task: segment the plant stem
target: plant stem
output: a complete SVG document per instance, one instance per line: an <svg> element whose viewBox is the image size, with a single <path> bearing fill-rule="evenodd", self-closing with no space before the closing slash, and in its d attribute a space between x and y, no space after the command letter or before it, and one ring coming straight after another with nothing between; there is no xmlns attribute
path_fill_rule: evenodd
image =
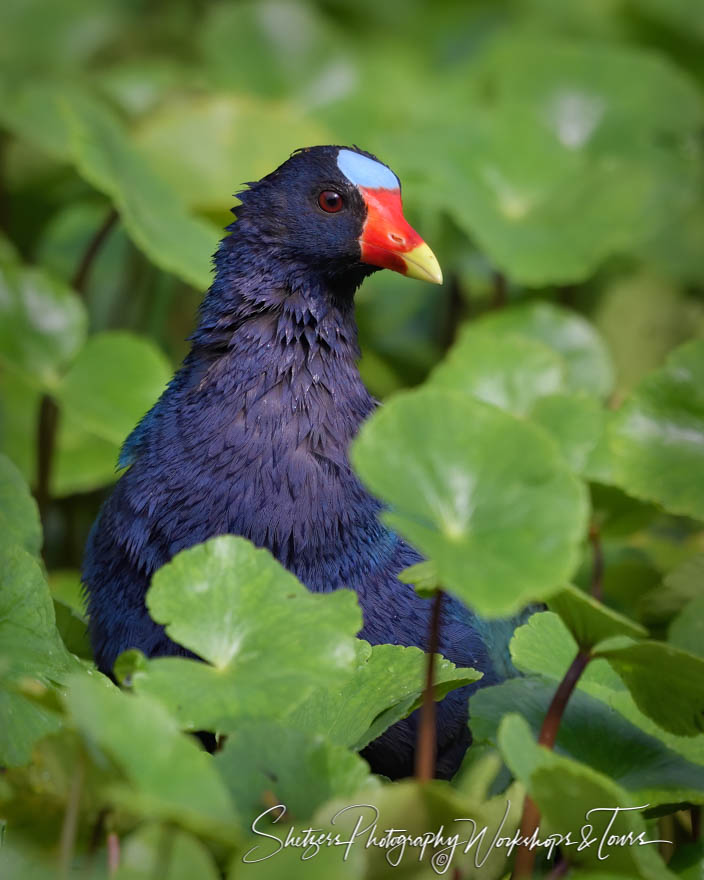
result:
<svg viewBox="0 0 704 880"><path fill-rule="evenodd" d="M0 133L0 229L6 233L9 231L9 201L6 193L5 180L5 164L6 148L10 138L4 133Z"/></svg>
<svg viewBox="0 0 704 880"><path fill-rule="evenodd" d="M108 236L110 231L117 221L118 217L117 212L113 207L109 212L101 225L94 234L82 256L72 280L72 286L83 298L85 295L85 288L92 265L98 253Z"/></svg>
<svg viewBox="0 0 704 880"><path fill-rule="evenodd" d="M50 497L50 487L54 448L58 424L59 410L51 395L44 394L40 402L37 439L37 480L35 494L43 526L46 527L46 518Z"/></svg>
<svg viewBox="0 0 704 880"><path fill-rule="evenodd" d="M580 650L575 657L558 687L551 702L542 725L537 744L553 749L562 718L568 701L576 685L591 657L588 651Z"/></svg>
<svg viewBox="0 0 704 880"><path fill-rule="evenodd" d="M426 678L420 714L415 764L415 777L420 781L427 781L432 779L435 771L436 755L436 715L434 693L434 682L435 660L438 651L440 627L440 614L443 596L442 590L437 590L434 598L430 624Z"/></svg>
<svg viewBox="0 0 704 880"><path fill-rule="evenodd" d="M120 863L120 843L119 838L116 832L109 832L107 836L107 849L108 871L108 876L113 877L118 871Z"/></svg>
<svg viewBox="0 0 704 880"><path fill-rule="evenodd" d="M48 393L41 397L37 434L37 476L35 494L43 526L46 527L46 519L50 498L50 489L55 448L59 422L59 411L55 401ZM85 295L85 287L91 268L96 257L118 217L116 210L112 208L91 239L80 260L72 281L72 286L83 298Z"/></svg>
<svg viewBox="0 0 704 880"><path fill-rule="evenodd" d="M85 760L81 754L76 763L61 831L60 844L60 869L59 874L61 878L68 878L71 870L71 863L74 851L78 825L79 809L85 775Z"/></svg>
<svg viewBox="0 0 704 880"><path fill-rule="evenodd" d="M604 560L599 527L593 523L590 526L588 537L592 547L593 559L591 586L590 593L596 599L601 601L603 597L603 588Z"/></svg>
<svg viewBox="0 0 704 880"><path fill-rule="evenodd" d="M507 286L506 277L499 270L492 272L493 284L493 293L491 301L490 308L494 310L503 308L506 304L507 300Z"/></svg>
<svg viewBox="0 0 704 880"><path fill-rule="evenodd" d="M538 737L538 744L550 749L554 747L562 718L569 699L579 679L591 658L589 651L579 650L560 683L549 706ZM520 826L520 836L524 839L529 838L539 825L540 812L531 797L526 794ZM516 880L532 876L535 858L535 850L523 845L517 851L512 878Z"/></svg>

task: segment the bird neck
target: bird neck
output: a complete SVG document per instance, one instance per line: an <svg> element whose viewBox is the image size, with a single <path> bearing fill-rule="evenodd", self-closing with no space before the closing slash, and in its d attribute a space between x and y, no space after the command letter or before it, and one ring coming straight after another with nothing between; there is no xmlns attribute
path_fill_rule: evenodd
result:
<svg viewBox="0 0 704 880"><path fill-rule="evenodd" d="M307 346L312 354L314 349L328 349L334 357L358 360L359 354L353 304L354 292L368 272L364 269L333 276L319 272L307 265L296 260L274 241L252 235L243 218L230 227L234 233L222 240L214 259L216 272L213 285L201 304L199 324L192 338L194 349L232 347L242 343L259 327L276 325L280 334L289 343ZM267 351L270 358L275 354Z"/></svg>
<svg viewBox="0 0 704 880"><path fill-rule="evenodd" d="M185 363L175 404L209 458L202 465L210 471L219 470L231 513L227 529L267 547L312 589L331 589L359 564L359 554L389 543L389 533L376 519L380 503L366 492L348 463L348 447L359 427L376 405L363 383L356 364L359 354L353 308L353 282L334 286L293 264L253 258L250 249L230 246L221 249L216 257L217 277L201 309L200 323L192 338L193 347ZM320 560L331 559L341 570L326 571Z"/></svg>

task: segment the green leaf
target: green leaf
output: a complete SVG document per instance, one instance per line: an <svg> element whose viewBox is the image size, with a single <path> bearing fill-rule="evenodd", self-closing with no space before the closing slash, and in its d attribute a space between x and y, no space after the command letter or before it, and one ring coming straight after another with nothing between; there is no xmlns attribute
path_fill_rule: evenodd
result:
<svg viewBox="0 0 704 880"><path fill-rule="evenodd" d="M576 312L542 301L537 301L507 308L490 313L480 319L475 326L496 334L517 334L543 343L563 357L566 363L566 376L567 390L571 392L584 392L605 397L613 387L613 368L609 352L604 342L592 324Z"/></svg>
<svg viewBox="0 0 704 880"><path fill-rule="evenodd" d="M4 3L0 9L0 31L4 36L0 52L0 65L5 73L19 76L40 71L45 74L82 67L119 35L126 22L126 8L119 3L94 3L89 0L65 0L61 3L47 6L40 0L24 0ZM37 27L37 21L42 21L42 28Z"/></svg>
<svg viewBox="0 0 704 880"><path fill-rule="evenodd" d="M524 624L517 628L510 643L510 651L513 662L518 669L524 672L535 672L548 676L561 679L579 649L577 644L566 625L556 613L547 611L533 613ZM583 675L588 675L592 667L588 666Z"/></svg>
<svg viewBox="0 0 704 880"><path fill-rule="evenodd" d="M148 823L141 826L121 842L119 868L113 876L113 880L153 880L156 872L162 880L220 880L221 876L213 857L207 848L195 837L171 825L154 823Z"/></svg>
<svg viewBox="0 0 704 880"><path fill-rule="evenodd" d="M365 872L366 852L359 848L352 847L349 858L344 859L339 847L321 847L314 858L302 859L300 849L292 847L278 849L277 840L285 840L286 829L278 825L265 833L276 833L276 839L268 844L259 837L251 836L250 840L243 846L242 853L233 859L226 880L249 880L254 876L259 880L279 880L282 876L290 880L330 880L331 876L338 880L368 880ZM247 853L252 861L248 863L242 863ZM257 825L260 830L269 828L261 822ZM337 829L332 825L330 829L334 836ZM326 828L330 823L329 816L325 822ZM317 821L317 828L323 823Z"/></svg>
<svg viewBox="0 0 704 880"><path fill-rule="evenodd" d="M6 678L35 677L44 683L62 680L65 673L74 666L74 661L63 645L56 630L53 603L49 589L37 560L4 534L0 540L0 674Z"/></svg>
<svg viewBox="0 0 704 880"><path fill-rule="evenodd" d="M435 596L438 590L442 588L437 576L437 572L433 563L426 560L408 567L396 575L401 582L413 585L415 590L422 598L431 599Z"/></svg>
<svg viewBox="0 0 704 880"><path fill-rule="evenodd" d="M128 233L135 243L155 264L201 290L210 284L210 260L218 238L218 230L212 224L189 214L177 194L157 174L132 143L117 121L105 114L96 114L81 101L62 103L70 133L72 155L79 171L91 184L111 198Z"/></svg>
<svg viewBox="0 0 704 880"><path fill-rule="evenodd" d="M668 633L668 641L675 646L680 649L704 658L704 595L700 595L685 606L682 610L674 619L670 625Z"/></svg>
<svg viewBox="0 0 704 880"><path fill-rule="evenodd" d="M604 640L621 635L636 638L647 636L647 632L643 627L604 605L574 586L568 585L561 591L550 598L548 604L550 609L558 614L566 625L582 650L590 650Z"/></svg>
<svg viewBox="0 0 704 880"><path fill-rule="evenodd" d="M310 818L318 807L333 797L351 798L359 788L370 783L369 768L360 757L343 747L326 742L322 737L296 730L275 721L267 722L243 722L228 735L224 749L216 754L214 764L229 790L238 811L247 826L264 810L276 804L284 804L298 822Z"/></svg>
<svg viewBox="0 0 704 880"><path fill-rule="evenodd" d="M48 858L46 852L40 852L38 847L27 846L25 842L13 840L11 835L0 849L0 871L4 877L17 877L23 880L53 880L56 876L56 860ZM77 880L84 880L79 874Z"/></svg>
<svg viewBox="0 0 704 880"><path fill-rule="evenodd" d="M55 82L31 79L13 87L0 83L0 123L18 137L59 161L70 161L72 156L69 128L59 100L59 90ZM71 102L79 101L97 115L105 112L103 105L92 97L85 89L63 82L60 87L60 93L64 100Z"/></svg>
<svg viewBox="0 0 704 880"><path fill-rule="evenodd" d="M148 159L170 186L188 205L204 210L226 212L234 203L233 193L243 187L245 181L260 179L279 165L296 149L311 144L326 143L331 139L326 130L303 114L297 106L282 102L267 102L233 94L216 94L172 101L148 117L136 133L137 142ZM228 49L229 56L234 58L231 45Z"/></svg>
<svg viewBox="0 0 704 880"><path fill-rule="evenodd" d="M694 736L704 731L704 659L663 643L653 642L642 642L619 647L599 649L597 655L607 659L626 684L639 708L666 730L679 735Z"/></svg>
<svg viewBox="0 0 704 880"><path fill-rule="evenodd" d="M692 476L704 470L704 340L697 340L681 347L671 354L664 366L644 379L623 406L611 426L611 444L618 485L634 496L662 504L668 511L704 519L704 484Z"/></svg>
<svg viewBox="0 0 704 880"><path fill-rule="evenodd" d="M506 848L490 846L494 834L512 837L520 819L520 792L516 785L497 796L480 801L475 792L468 796L437 780L421 783L414 780L403 780L391 785L383 785L377 789L360 791L354 799L337 799L320 808L312 821L314 825L348 840L359 822L357 844L367 859L365 880L385 880L397 876L427 880L439 876L451 876L455 870L466 880L496 880L505 876L507 865ZM393 834L404 834L410 837L406 847L391 848L366 844L373 834L379 842L388 829L397 829ZM428 843L421 857L421 841L425 835L431 835L440 830L445 839L457 834L457 845L454 849L446 842ZM272 843L259 840L259 852L272 850ZM360 830L376 823L368 835ZM329 876L338 876L333 870Z"/></svg>
<svg viewBox="0 0 704 880"><path fill-rule="evenodd" d="M17 466L27 483L34 485L37 462L37 456L35 442L28 442L28 438L35 438L38 427L39 406L41 394L34 386L17 372L6 370L0 370L0 451L4 454Z"/></svg>
<svg viewBox="0 0 704 880"><path fill-rule="evenodd" d="M567 283L586 279L606 257L638 248L691 207L701 178L701 149L692 145L703 114L697 90L678 70L656 55L625 47L601 46L533 37L509 30L468 66L464 91L455 86L455 99L466 111L450 132L443 130L445 172L436 183L454 217L508 275L525 284ZM658 207L667 202L673 212L666 219ZM433 129L422 136L437 149Z"/></svg>
<svg viewBox="0 0 704 880"><path fill-rule="evenodd" d="M541 342L514 334L495 334L471 324L466 326L444 360L434 369L428 381L430 387L462 392L518 415L525 415L539 398L561 390L564 386L564 361Z"/></svg>
<svg viewBox="0 0 704 880"><path fill-rule="evenodd" d="M85 428L81 416L75 416L70 409L63 410L59 423L56 441L55 458L51 475L51 494L53 498L62 498L76 493L93 491L114 482L117 476L117 465L120 449L117 439L118 426L123 440L136 421L145 411L141 408L153 402L143 395L143 402L138 405L136 398L142 396L141 379L139 385L129 389L118 388L112 389L118 394L128 393L136 399L128 404L135 415L130 428L123 432L129 421L125 415L117 414L114 431L108 428L112 439L106 439L104 425L100 436ZM97 403L93 397L92 401L86 400L85 418L94 426L93 415L89 414L88 407L92 407ZM152 392L158 395L160 388L158 375L155 374ZM167 375L159 365L158 374Z"/></svg>
<svg viewBox="0 0 704 880"><path fill-rule="evenodd" d="M355 71L347 57L347 40L324 19L320 11L313 5L291 2L253 2L212 6L206 15L199 38L201 52L207 71L217 85L234 91L249 92L269 97L284 97L293 94L315 103L330 101L354 85ZM296 146L328 142L303 139ZM273 142L288 133L284 130L271 135ZM252 70L256 70L258 75L253 81Z"/></svg>
<svg viewBox="0 0 704 880"><path fill-rule="evenodd" d="M20 256L15 246L9 238L0 231L0 266L5 266L18 263L20 262Z"/></svg>
<svg viewBox="0 0 704 880"><path fill-rule="evenodd" d="M67 673L76 667L76 662L66 650L56 629L53 602L38 562L5 532L0 538L0 707L4 724L0 725L0 764L7 766L22 765L29 760L33 746L41 737L60 728L61 722L59 716L22 693L25 687L28 693L41 692L44 686L63 681Z"/></svg>
<svg viewBox="0 0 704 880"><path fill-rule="evenodd" d="M61 372L75 356L86 338L87 316L81 300L69 287L39 269L29 267L0 265L0 360L26 378L43 388L53 388L57 383Z"/></svg>
<svg viewBox="0 0 704 880"><path fill-rule="evenodd" d="M557 393L537 399L528 413L530 419L550 433L557 443L563 456L574 472L592 479L594 474L603 478L603 470L597 471L598 462L595 457L596 450L605 433L607 415L598 399L584 393L565 394Z"/></svg>
<svg viewBox="0 0 704 880"><path fill-rule="evenodd" d="M93 656L87 626L85 603L79 571L69 570L53 570L49 577L49 585L54 604L57 628L62 640L70 652L92 662Z"/></svg>
<svg viewBox="0 0 704 880"><path fill-rule="evenodd" d="M0 532L6 541L14 541L30 553L38 555L42 545L42 532L38 509L23 478L13 463L4 455L0 454Z"/></svg>
<svg viewBox="0 0 704 880"><path fill-rule="evenodd" d="M410 714L421 702L427 666L427 655L418 648L395 645L369 645L365 640L357 640L357 662L352 674L345 677L339 676L332 686L318 689L295 710L290 720L292 726L305 731L322 735L331 743L361 749L394 723ZM474 670L456 667L451 662L438 655L435 667L435 699L440 700L451 690L480 679L482 674Z"/></svg>
<svg viewBox="0 0 704 880"><path fill-rule="evenodd" d="M704 841L699 840L695 843L680 845L669 863L670 868L680 880L700 880L702 866L704 863Z"/></svg>
<svg viewBox="0 0 704 880"><path fill-rule="evenodd" d="M648 803L652 806L689 801L695 803L704 803L704 766L690 762L656 738L649 735L600 700L577 689L571 696L561 720L555 746L556 753L586 764L624 788L640 803ZM537 738L557 686L555 681L537 677L512 678L499 685L480 689L470 699L470 722L474 743L487 739L495 744L501 719L514 711L530 724L533 740Z"/></svg>
<svg viewBox="0 0 704 880"><path fill-rule="evenodd" d="M120 309L120 323L131 322L143 306L140 300L146 287L150 300L156 298L163 279L147 276L143 269L134 273L138 259L123 227L114 217L111 203L91 189L85 198L70 201L55 213L43 228L36 250L37 262L57 276L70 283L75 277L87 254L92 254L89 269L81 278L82 294L91 315L91 331L95 332L109 327ZM95 249L95 241L99 241L99 248ZM124 296L129 287L129 298Z"/></svg>
<svg viewBox="0 0 704 880"><path fill-rule="evenodd" d="M641 710L621 678L605 659L592 659L577 683L577 688L601 700L652 737L659 739L671 749L696 764L704 764L704 734L695 737L675 735L662 727ZM533 614L524 626L517 629L510 646L512 659L518 669L525 672L535 672L553 679L556 683L563 678L578 649L575 641L562 620L552 612ZM653 694L658 693L661 682L656 683L653 679Z"/></svg>
<svg viewBox="0 0 704 880"><path fill-rule="evenodd" d="M93 663L93 654L86 621L75 613L69 606L59 600L54 600L54 606L57 631L67 649L73 654L89 662Z"/></svg>
<svg viewBox="0 0 704 880"><path fill-rule="evenodd" d="M547 837L545 822L556 833L565 835L570 832L573 845L563 847L571 863L591 866L648 880L664 880L673 876L666 868L655 845L620 846L616 844L599 846L603 837L642 834L642 840L654 840L658 835L648 833L635 799L607 776L581 764L536 745L528 723L517 714L505 716L500 726L498 737L501 750L509 766L527 788L542 813L541 838ZM588 846L583 844L584 836L579 830L588 825L587 837L594 842ZM626 811L614 815L616 806Z"/></svg>
<svg viewBox="0 0 704 880"><path fill-rule="evenodd" d="M664 582L645 594L642 599L641 606L642 615L646 620L659 623L666 622L681 611L688 603L704 594L704 554L700 553L693 556L681 563L666 575Z"/></svg>
<svg viewBox="0 0 704 880"><path fill-rule="evenodd" d="M654 505L640 501L627 494L617 487L609 485L592 485L591 490L593 513L593 517L598 524L600 533L605 540L624 539L633 533L645 530L661 515L661 511Z"/></svg>
<svg viewBox="0 0 704 880"><path fill-rule="evenodd" d="M125 332L112 331L95 335L86 344L56 390L56 395L61 405L87 430L113 444L121 444L136 424L156 401L171 376L171 368L164 356L151 341Z"/></svg>
<svg viewBox="0 0 704 880"><path fill-rule="evenodd" d="M80 571L69 569L53 569L49 576L49 586L51 594L55 601L59 601L69 608L80 618L85 619L86 615L85 599L83 593Z"/></svg>
<svg viewBox="0 0 704 880"><path fill-rule="evenodd" d="M283 718L318 685L328 685L355 665L355 634L362 626L355 594L344 589L328 594L312 594L264 549L257 549L245 539L229 535L217 537L178 554L154 575L146 603L153 618L165 626L168 636L212 665L177 657L158 658L142 664L132 677L136 690L153 695L167 704L185 727L195 729L235 730L242 718Z"/></svg>
<svg viewBox="0 0 704 880"><path fill-rule="evenodd" d="M686 297L680 288L669 279L649 271L642 270L623 277L617 277L612 283L605 285L594 313L594 321L613 354L619 396L628 392L652 370L660 366L670 351L696 334L697 325L702 326L704 310L694 299Z"/></svg>
<svg viewBox="0 0 704 880"><path fill-rule="evenodd" d="M569 579L577 563L579 543L586 527L587 504L583 485L571 475L547 436L539 429L493 407L458 393L427 388L397 396L365 423L351 450L355 466L371 490L392 506L383 518L434 562L441 583L484 616L509 616L529 601L547 597Z"/></svg>
<svg viewBox="0 0 704 880"><path fill-rule="evenodd" d="M64 701L74 723L91 744L105 751L125 775L128 785L112 788L112 797L130 811L178 822L203 833L236 839L235 814L228 794L213 766L211 758L187 735L180 732L175 721L160 703L144 695L123 694L101 674L84 674L70 676Z"/></svg>
<svg viewBox="0 0 704 880"><path fill-rule="evenodd" d="M17 767L25 765L30 761L35 744L46 736L59 730L62 725L61 719L56 713L37 704L11 688L6 690L0 687L0 715L3 719L3 724L0 728L0 761L4 767ZM4 658L0 658L1 665Z"/></svg>

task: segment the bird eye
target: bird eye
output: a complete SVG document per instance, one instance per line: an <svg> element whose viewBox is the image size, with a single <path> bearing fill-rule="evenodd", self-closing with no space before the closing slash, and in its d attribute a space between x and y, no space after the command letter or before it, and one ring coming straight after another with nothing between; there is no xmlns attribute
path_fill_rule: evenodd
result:
<svg viewBox="0 0 704 880"><path fill-rule="evenodd" d="M325 211L329 213L335 213L341 210L343 206L343 200L341 195L337 192L331 190L327 190L320 193L318 200L319 206Z"/></svg>

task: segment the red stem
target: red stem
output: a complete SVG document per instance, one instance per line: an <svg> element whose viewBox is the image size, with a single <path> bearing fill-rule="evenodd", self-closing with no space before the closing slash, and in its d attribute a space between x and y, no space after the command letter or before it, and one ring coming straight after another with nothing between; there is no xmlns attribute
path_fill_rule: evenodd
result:
<svg viewBox="0 0 704 880"><path fill-rule="evenodd" d="M120 864L120 841L116 832L110 832L107 837L108 876L113 877L118 871Z"/></svg>
<svg viewBox="0 0 704 880"><path fill-rule="evenodd" d="M569 699L591 656L589 652L580 650L575 657L560 683L549 706L538 737L538 744L550 749L554 747L562 718ZM540 824L540 812L532 799L526 794L520 828L520 836L524 839L529 838ZM535 859L535 850L522 845L517 851L512 879L527 878L532 876Z"/></svg>

